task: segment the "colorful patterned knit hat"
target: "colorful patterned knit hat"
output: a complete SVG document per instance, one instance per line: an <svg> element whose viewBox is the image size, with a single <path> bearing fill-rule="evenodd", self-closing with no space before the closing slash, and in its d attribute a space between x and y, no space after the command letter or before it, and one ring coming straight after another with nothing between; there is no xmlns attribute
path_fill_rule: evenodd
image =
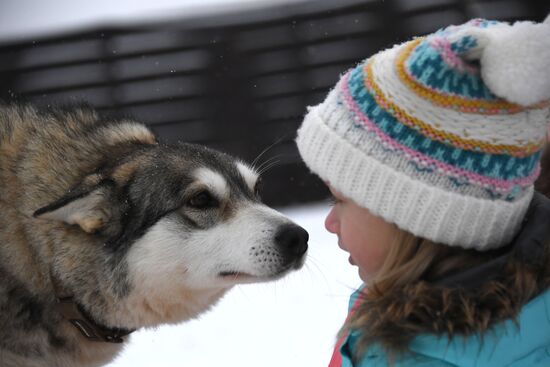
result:
<svg viewBox="0 0 550 367"><path fill-rule="evenodd" d="M533 184L540 171L539 161L546 138L545 134L550 115L550 24L526 22L511 24L477 19L459 26L451 26L424 37L418 38L374 55L346 73L322 103L309 109L297 137L298 149L309 168L342 194L386 220L411 233L438 243L482 250L503 246L511 241L519 228L533 194Z"/></svg>

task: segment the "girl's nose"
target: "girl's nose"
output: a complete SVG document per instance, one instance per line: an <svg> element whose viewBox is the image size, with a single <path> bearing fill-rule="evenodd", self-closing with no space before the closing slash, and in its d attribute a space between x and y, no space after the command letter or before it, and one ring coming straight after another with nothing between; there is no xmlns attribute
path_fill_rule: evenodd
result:
<svg viewBox="0 0 550 367"><path fill-rule="evenodd" d="M335 212L335 208L333 207L328 214L325 220L325 227L328 232L336 234L338 233L338 224L337 217Z"/></svg>

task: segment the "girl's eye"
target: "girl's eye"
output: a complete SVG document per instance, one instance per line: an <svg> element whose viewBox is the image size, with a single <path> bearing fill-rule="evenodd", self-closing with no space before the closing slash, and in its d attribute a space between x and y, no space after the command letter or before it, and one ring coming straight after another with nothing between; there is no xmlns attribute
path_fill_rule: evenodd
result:
<svg viewBox="0 0 550 367"><path fill-rule="evenodd" d="M330 195L329 198L329 202L331 206L334 206L341 203L341 200L337 198L333 195Z"/></svg>
<svg viewBox="0 0 550 367"><path fill-rule="evenodd" d="M190 206L196 209L200 209L213 208L218 206L218 201L207 191L202 191L200 192L189 199L188 204Z"/></svg>

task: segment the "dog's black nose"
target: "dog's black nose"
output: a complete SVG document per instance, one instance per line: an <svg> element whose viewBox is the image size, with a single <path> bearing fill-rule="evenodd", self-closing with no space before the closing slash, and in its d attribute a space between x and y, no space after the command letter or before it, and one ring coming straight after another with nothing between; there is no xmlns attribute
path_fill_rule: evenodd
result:
<svg viewBox="0 0 550 367"><path fill-rule="evenodd" d="M293 256L300 256L307 252L309 235L307 231L301 227L294 224L287 224L280 226L275 236L275 242L284 253Z"/></svg>

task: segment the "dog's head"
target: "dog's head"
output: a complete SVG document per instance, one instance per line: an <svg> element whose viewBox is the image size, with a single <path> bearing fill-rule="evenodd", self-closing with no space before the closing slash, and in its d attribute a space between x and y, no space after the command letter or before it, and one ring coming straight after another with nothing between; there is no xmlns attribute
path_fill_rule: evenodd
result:
<svg viewBox="0 0 550 367"><path fill-rule="evenodd" d="M62 221L65 225L101 240L104 245L99 251L109 254L110 258L126 264L130 285L154 289L170 283L175 287L179 284L191 289L206 289L227 288L237 283L263 281L277 279L293 269L298 269L303 264L307 247L308 233L281 214L261 203L258 193L258 174L247 165L225 154L198 145L182 144L173 147L150 146L134 151L123 159L105 163L101 169L85 178L80 184L58 200L36 211L35 216L41 218Z"/></svg>

